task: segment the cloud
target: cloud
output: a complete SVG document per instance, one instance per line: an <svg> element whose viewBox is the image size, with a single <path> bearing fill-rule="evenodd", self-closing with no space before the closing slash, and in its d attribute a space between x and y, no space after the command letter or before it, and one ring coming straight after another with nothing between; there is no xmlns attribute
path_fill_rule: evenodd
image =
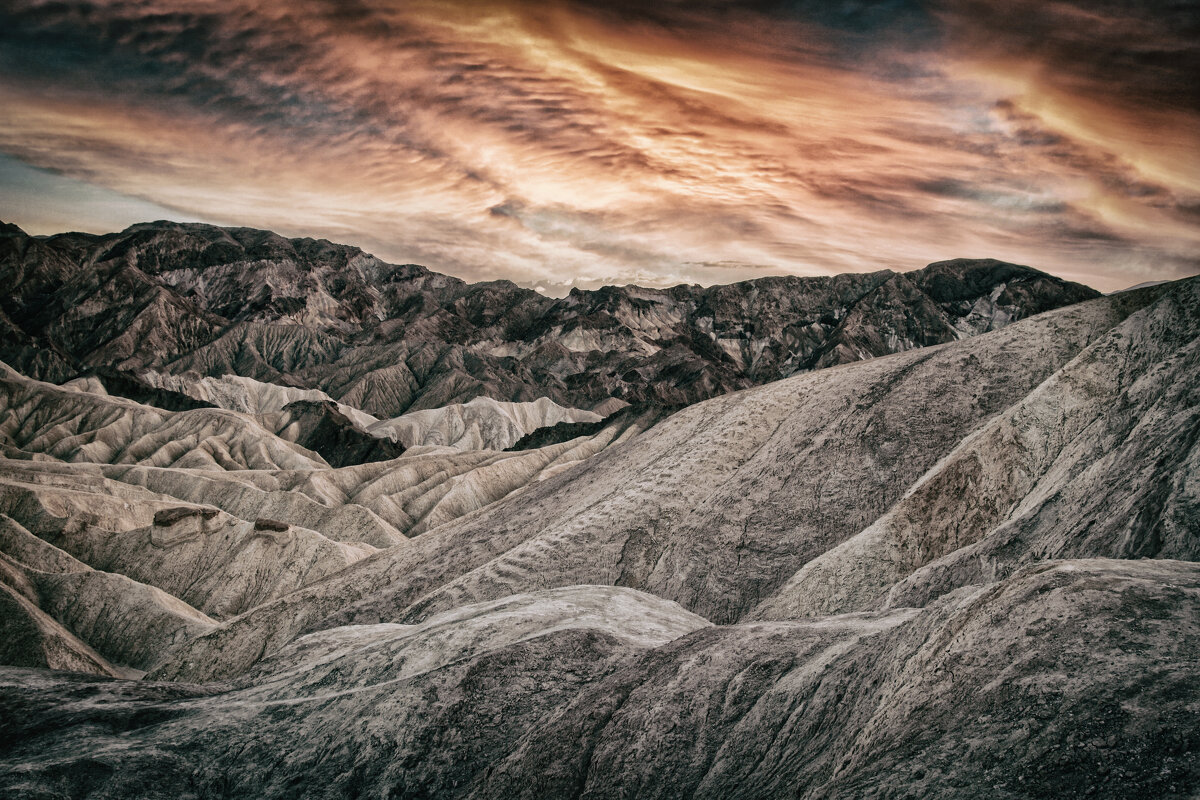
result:
<svg viewBox="0 0 1200 800"><path fill-rule="evenodd" d="M1200 243L1195 91L1192 5L1175 2L1170 20L1112 0L1100 4L1032 3L1011 17L975 0L833 4L810 2L491 2L268 0L251 6L218 0L51 4L24 0L0 10L0 151L89 184L200 218L352 241L393 260L416 262L474 279L505 277L552 291L569 284L711 282L769 274L905 268L960 255L994 256L1033 264L1106 289L1193 272ZM0 204L0 217L29 212ZM37 229L37 217L13 220Z"/></svg>

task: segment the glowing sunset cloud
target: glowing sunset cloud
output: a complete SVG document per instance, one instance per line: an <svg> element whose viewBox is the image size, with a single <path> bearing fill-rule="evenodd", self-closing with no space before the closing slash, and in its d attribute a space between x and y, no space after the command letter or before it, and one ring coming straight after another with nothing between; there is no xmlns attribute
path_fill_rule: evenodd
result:
<svg viewBox="0 0 1200 800"><path fill-rule="evenodd" d="M0 217L36 232L123 227L160 208L163 216L253 226L356 243L392 261L412 261L471 279L507 278L561 292L569 284L723 282L774 273L813 274L917 266L955 256L995 257L1027 263L1106 290L1200 271L1200 106L1197 95L1200 13L1192 3L974 2L842 4L746 2L587 3L264 0L257 2L138 0L65 4L13 0L0 13Z"/></svg>

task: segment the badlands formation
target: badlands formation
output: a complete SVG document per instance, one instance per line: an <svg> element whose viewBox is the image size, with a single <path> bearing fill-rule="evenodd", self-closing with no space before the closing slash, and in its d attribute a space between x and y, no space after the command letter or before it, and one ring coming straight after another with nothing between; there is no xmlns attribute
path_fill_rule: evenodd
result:
<svg viewBox="0 0 1200 800"><path fill-rule="evenodd" d="M0 358L0 796L43 798L383 797L522 798L1196 797L1200 790L1200 278L1104 296L1023 267L988 261L941 262L918 272L752 281L727 287L611 288L551 300L506 283L468 285L414 266L390 266L351 248L242 229L154 223L109 236L29 237L9 225L0 234Z"/></svg>

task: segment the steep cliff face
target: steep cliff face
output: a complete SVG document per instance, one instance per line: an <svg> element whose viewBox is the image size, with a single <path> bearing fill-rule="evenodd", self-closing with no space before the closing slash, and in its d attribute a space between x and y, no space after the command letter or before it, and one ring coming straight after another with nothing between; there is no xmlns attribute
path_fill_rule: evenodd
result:
<svg viewBox="0 0 1200 800"><path fill-rule="evenodd" d="M173 223L148 223L106 237L69 234L38 240L8 226L0 235L0 279L13 289L0 303L0 358L29 375L57 382L98 367L218 377L228 374L327 393L333 399L383 418L485 397L503 401L532 401L545 396L566 407L588 409L615 396L629 402L679 406L804 371L949 341L999 327L1038 312L1095 296L1095 292L1027 268L993 261L945 262L911 274L884 272L828 278L769 278L718 287L679 286L664 290L614 286L553 300L503 281L471 285L414 265L389 265L355 248L307 239L287 240L270 232Z"/></svg>

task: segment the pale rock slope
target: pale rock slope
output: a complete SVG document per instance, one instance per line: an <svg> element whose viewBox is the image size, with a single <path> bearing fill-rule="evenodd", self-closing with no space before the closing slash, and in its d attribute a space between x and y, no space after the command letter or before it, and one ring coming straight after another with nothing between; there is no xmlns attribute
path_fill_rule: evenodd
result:
<svg viewBox="0 0 1200 800"><path fill-rule="evenodd" d="M275 384L233 374L216 377L193 374L176 375L151 371L146 371L137 376L153 387L174 391L228 410L241 412L255 416L273 414L298 401L321 402L333 402L324 391ZM378 422L376 418L354 407L338 403L337 409L365 429Z"/></svg>
<svg viewBox="0 0 1200 800"><path fill-rule="evenodd" d="M318 455L270 434L246 416L216 409L201 409L179 412L158 409L121 398L68 389L25 378L6 366L0 366L0 443L30 453L41 453L62 461L139 464L190 469L232 470L286 468L320 468L328 465Z"/></svg>
<svg viewBox="0 0 1200 800"><path fill-rule="evenodd" d="M137 675L153 665L167 647L214 628L214 620L168 593L120 574L95 570L38 537L5 514L0 514L0 602L6 606L3 621L5 655L15 663L112 675Z"/></svg>
<svg viewBox="0 0 1200 800"><path fill-rule="evenodd" d="M1200 281L1191 280L1166 293L1152 305L1116 326L1022 400L971 435L917 482L890 511L853 538L808 563L756 611L755 617L784 619L872 608L884 601L904 605L921 604L959 586L1003 577L1023 565L1044 559L1083 557L1200 559L1200 382Z"/></svg>
<svg viewBox="0 0 1200 800"><path fill-rule="evenodd" d="M176 499L103 477L98 467L0 459L0 556L11 560L14 571L39 589L35 604L117 665L148 668L164 647L180 643L176 631L183 623L189 638L213 627L213 618L227 618L340 570L376 550L372 546L336 543L316 532L267 519L238 520L210 507L180 504Z"/></svg>
<svg viewBox="0 0 1200 800"><path fill-rule="evenodd" d="M367 430L379 420L357 408L336 402L320 390L284 386L235 375L215 377L187 373L179 375L147 371L138 378L154 391L167 392L217 407L250 415L259 425L283 439L318 453L333 466L345 466L366 462L388 460L402 454L403 447L373 436Z"/></svg>
<svg viewBox="0 0 1200 800"><path fill-rule="evenodd" d="M4 655L8 663L61 667L114 675L149 669L165 650L214 628L216 623L326 579L380 548L406 547L408 538L467 514L563 470L639 432L637 426L615 425L588 437L524 452L458 451L434 448L386 461L335 469L261 428L242 413L211 409L170 412L104 394L84 380L67 389L33 381L7 370L0 387L5 409L6 458L0 458L0 517L19 533L0 539L0 557L11 561L2 584L8 614L2 629L14 644ZM183 441L174 438L198 418L208 434ZM189 445L208 457L197 459Z"/></svg>
<svg viewBox="0 0 1200 800"><path fill-rule="evenodd" d="M257 516L278 517L298 526L327 531L334 539L389 547L404 541L404 533L418 533L479 508L553 474L639 432L637 421L617 423L592 435L532 450L509 453L483 449L420 448L399 458L330 470L318 455L274 435L243 414L212 409L170 412L116 397L57 387L23 378L10 370L0 385L0 404L12 411L0 427L11 456L28 461L62 460L72 464L43 468L52 472L73 471L147 487L152 491L192 502L213 504L249 522ZM507 440L560 415L548 400L543 404L509 404L500 434ZM109 485L94 502L102 506L121 493ZM600 420L589 412L573 412L588 420Z"/></svg>
<svg viewBox="0 0 1200 800"><path fill-rule="evenodd" d="M466 403L413 412L392 419L371 424L367 429L373 435L386 436L409 447L424 446L450 447L456 450L477 450L482 449L505 450L527 434L540 428L553 426L561 422L600 422L604 416L594 412L563 407L545 397L532 402L506 402L480 397Z"/></svg>
<svg viewBox="0 0 1200 800"><path fill-rule="evenodd" d="M97 467L105 476L195 503L207 502L245 520L264 515L325 532L340 541L362 542L386 548L492 503L568 469L611 446L637 435L642 429L636 424L615 424L595 434L531 450L511 452L484 450L458 451L437 447L418 449L391 460L323 470L260 470L232 473L198 472L117 465Z"/></svg>
<svg viewBox="0 0 1200 800"><path fill-rule="evenodd" d="M1200 567L1176 561L1052 561L1018 571L1000 583L952 592L926 607L798 621L713 626L672 603L627 588L575 586L460 607L414 625L382 624L336 628L299 638L229 686L133 682L15 668L0 669L0 792L36 796L53 791L96 797L253 797L675 798L1045 797L1184 798L1197 787L1194 691L1200 634Z"/></svg>
<svg viewBox="0 0 1200 800"><path fill-rule="evenodd" d="M34 660L47 666L114 674L151 668L166 649L215 627L214 619L229 617L336 572L376 549L368 545L334 543L319 533L265 518L236 519L209 506L187 504L137 485L104 477L102 465L0 459L0 559L8 565L0 579L11 610L0 623L7 639L42 641L23 656L10 652L11 663L27 663L33 652L44 653ZM189 486L203 485L203 476L226 472L155 470Z"/></svg>
<svg viewBox="0 0 1200 800"><path fill-rule="evenodd" d="M3 641L0 645L0 659L4 664L110 676L136 675L136 672L122 670L109 663L104 657L63 627L59 622L39 608L37 592L30 581L18 572L0 568L5 573L0 585L0 611L6 620Z"/></svg>
<svg viewBox="0 0 1200 800"><path fill-rule="evenodd" d="M267 428L293 442L297 438L287 434L288 418L278 414L295 403L331 403L360 430L369 435L400 443L406 448L421 446L449 447L457 450L506 449L531 431L565 422L599 422L606 414L563 407L546 397L527 402L506 402L480 396L466 403L413 412L383 421L346 403L335 403L324 391L283 386L236 375L215 377L192 374L176 375L148 371L138 376L151 386L180 393L225 409L255 416ZM97 379L77 379L76 388L103 392L103 386ZM599 404L600 411L616 410L625 404L613 397Z"/></svg>

